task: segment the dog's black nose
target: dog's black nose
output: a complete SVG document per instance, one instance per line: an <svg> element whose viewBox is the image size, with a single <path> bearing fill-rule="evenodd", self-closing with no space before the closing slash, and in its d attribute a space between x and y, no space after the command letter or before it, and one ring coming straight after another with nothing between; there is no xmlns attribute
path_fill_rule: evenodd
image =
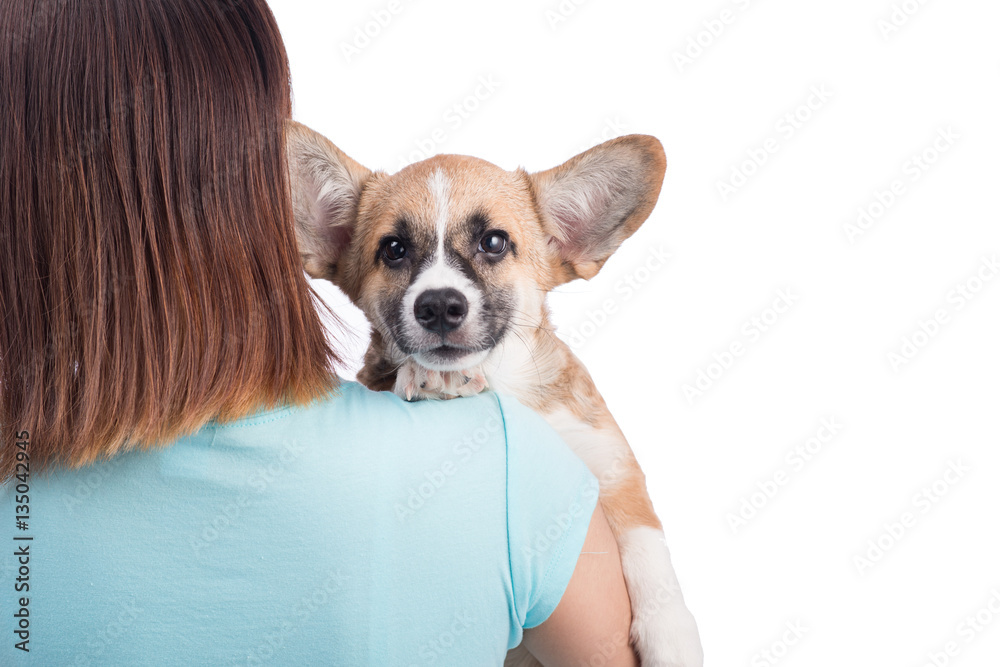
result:
<svg viewBox="0 0 1000 667"><path fill-rule="evenodd" d="M416 299L414 306L414 311L416 319L421 326L430 331L443 334L456 329L461 325L468 313L468 301L460 291L452 288L427 290Z"/></svg>

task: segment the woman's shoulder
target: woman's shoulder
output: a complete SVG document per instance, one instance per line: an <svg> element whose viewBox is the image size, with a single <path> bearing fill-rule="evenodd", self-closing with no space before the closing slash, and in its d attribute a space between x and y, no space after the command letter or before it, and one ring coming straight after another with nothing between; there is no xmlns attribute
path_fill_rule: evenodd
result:
<svg viewBox="0 0 1000 667"><path fill-rule="evenodd" d="M355 444L364 443L365 453L353 453L348 456L385 457L387 465L393 461L415 463L415 459L433 460L450 454L464 455L470 448L491 450L498 454L504 452L506 439L505 411L508 400L488 391L475 396L443 400L406 401L390 392L373 391L354 381L342 381L335 390L307 406L293 409L277 428L302 434L340 445L336 450L356 450Z"/></svg>
<svg viewBox="0 0 1000 667"><path fill-rule="evenodd" d="M514 436L517 440L550 439L556 434L544 417L521 403L513 396L488 390L474 396L442 400L407 401L391 392L373 391L354 381L342 381L337 388L316 405L317 412L344 421L345 415L353 422L358 422L376 428L403 430L411 428L428 429L438 428L446 431L457 428L474 433L481 439L489 435L497 434L509 439Z"/></svg>
<svg viewBox="0 0 1000 667"><path fill-rule="evenodd" d="M323 460L334 461L338 466L365 465L374 460L385 466L420 466L455 457L465 461L474 453L477 459L507 459L511 466L522 460L538 466L547 458L565 463L568 448L542 417L510 396L487 391L475 396L443 400L406 401L390 392L373 391L354 381L343 380L334 390L304 406L291 406L255 413L238 420L213 425L214 442L261 443L265 445L290 439L308 445L319 466Z"/></svg>

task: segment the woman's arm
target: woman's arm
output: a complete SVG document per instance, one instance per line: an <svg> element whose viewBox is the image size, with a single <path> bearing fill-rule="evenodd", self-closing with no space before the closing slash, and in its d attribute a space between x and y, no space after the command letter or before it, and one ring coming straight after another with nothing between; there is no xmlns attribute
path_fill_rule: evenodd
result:
<svg viewBox="0 0 1000 667"><path fill-rule="evenodd" d="M569 584L558 605L546 621L524 632L523 645L546 667L598 664L610 667L639 665L629 642L629 630L631 622L631 606L625 584L617 545L599 503L594 510L582 550Z"/></svg>

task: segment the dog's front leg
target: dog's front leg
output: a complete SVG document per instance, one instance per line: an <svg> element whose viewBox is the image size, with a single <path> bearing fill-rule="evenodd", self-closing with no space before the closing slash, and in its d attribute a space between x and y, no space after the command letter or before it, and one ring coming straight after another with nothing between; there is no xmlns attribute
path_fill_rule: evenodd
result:
<svg viewBox="0 0 1000 667"><path fill-rule="evenodd" d="M633 615L631 638L644 667L702 667L703 653L695 619L685 605L660 523L656 517L646 490L644 477L629 449L624 467L625 473L619 480L604 474L600 479L602 487L600 501L618 542L623 571L631 601Z"/></svg>

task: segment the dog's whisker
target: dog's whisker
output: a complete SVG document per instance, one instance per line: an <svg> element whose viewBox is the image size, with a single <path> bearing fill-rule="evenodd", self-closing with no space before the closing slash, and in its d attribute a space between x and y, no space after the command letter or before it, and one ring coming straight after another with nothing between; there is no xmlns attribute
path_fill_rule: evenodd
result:
<svg viewBox="0 0 1000 667"><path fill-rule="evenodd" d="M538 379L537 386L542 386L542 377L541 370L534 351L533 347L530 342L525 338L523 333L514 328L510 331L521 341L528 353L532 363L535 368L536 375Z"/></svg>

